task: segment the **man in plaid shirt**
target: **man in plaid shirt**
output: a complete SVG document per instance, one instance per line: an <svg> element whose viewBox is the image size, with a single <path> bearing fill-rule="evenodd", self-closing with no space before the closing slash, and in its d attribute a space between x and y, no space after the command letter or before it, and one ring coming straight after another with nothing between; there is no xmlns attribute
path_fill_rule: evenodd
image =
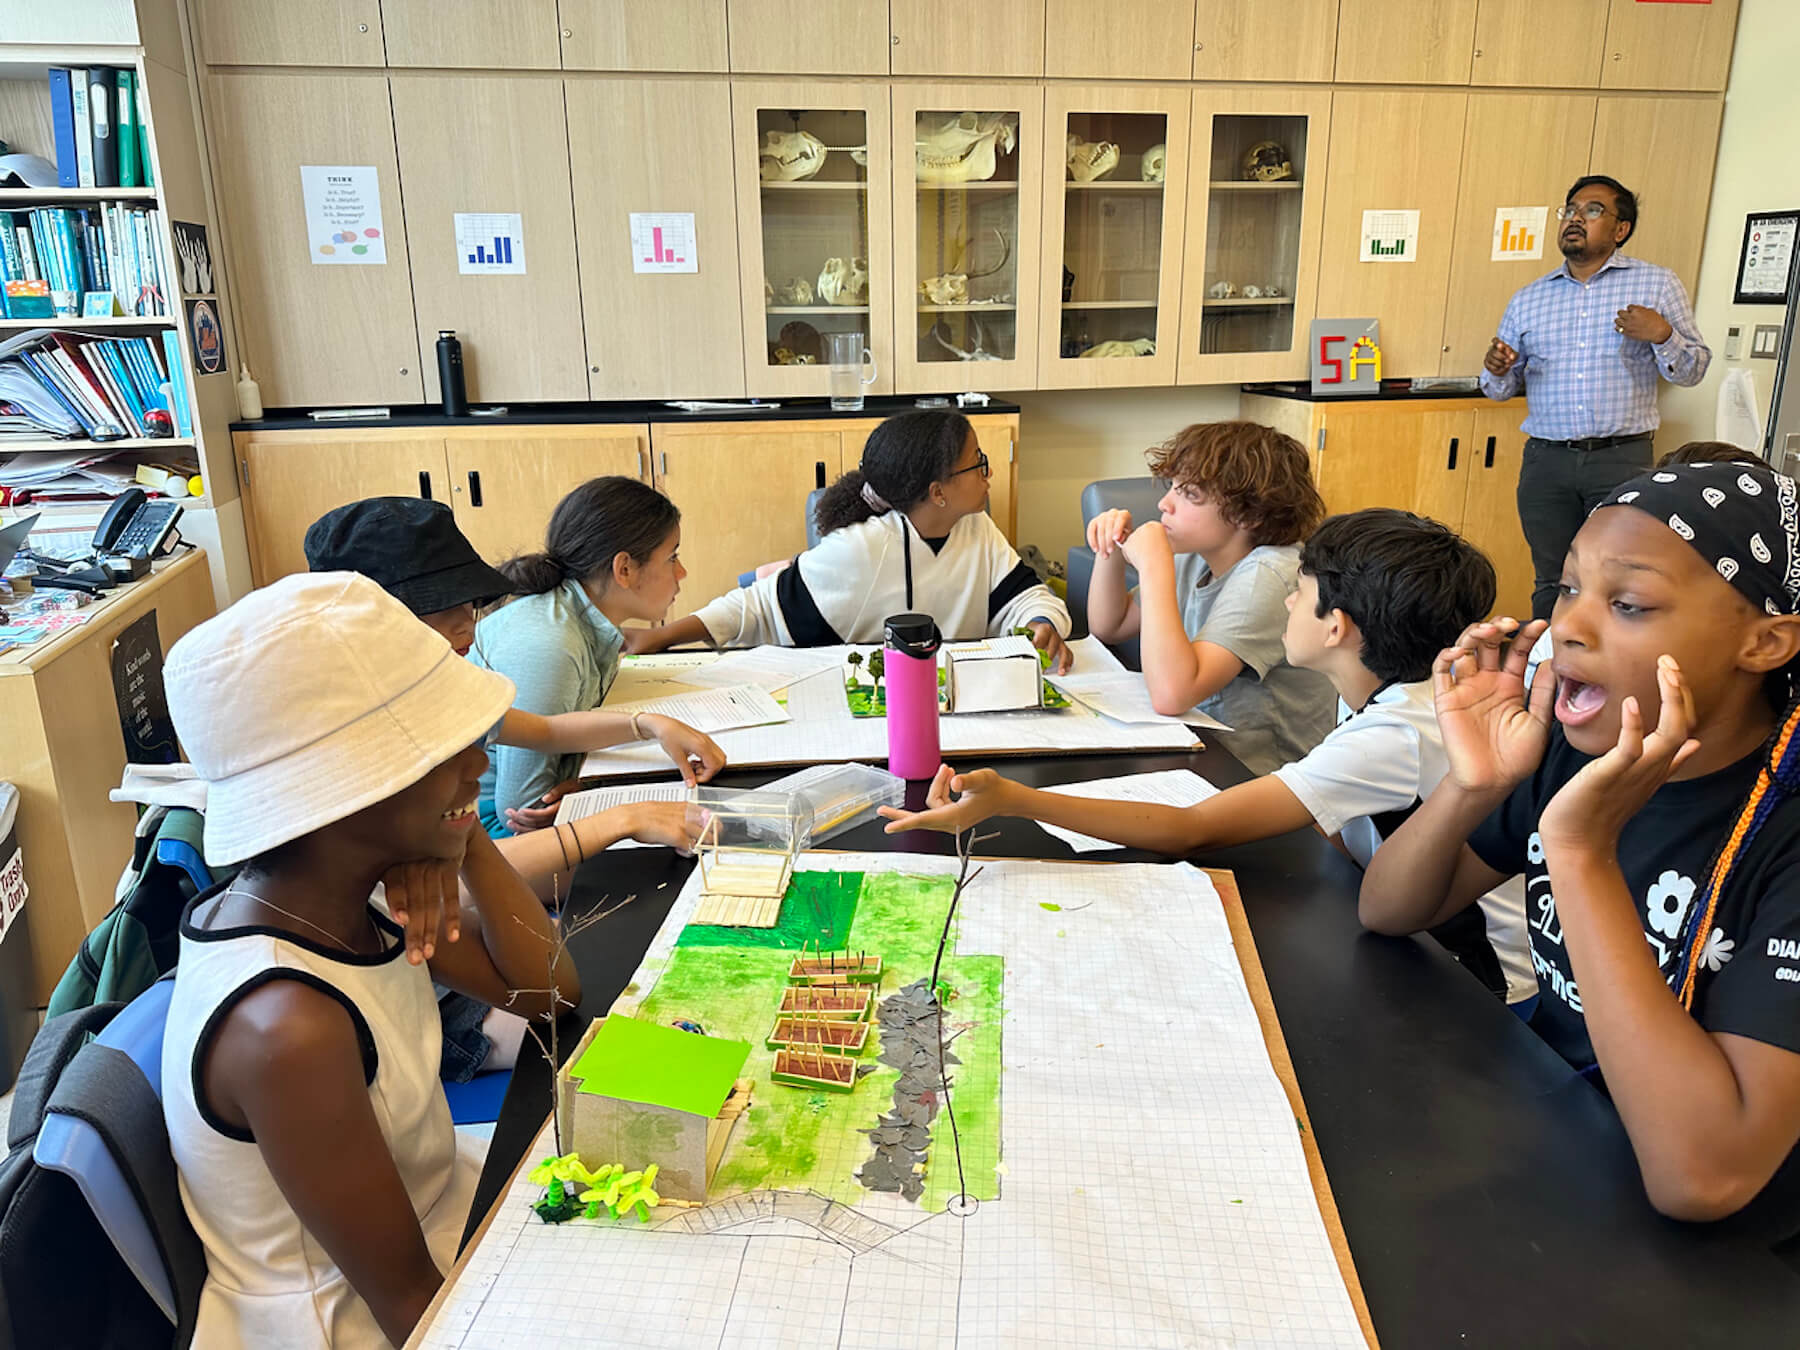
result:
<svg viewBox="0 0 1800 1350"><path fill-rule="evenodd" d="M1483 393L1502 402L1525 391L1529 412L1522 425L1527 437L1516 500L1534 566L1533 618L1550 618L1567 548L1589 511L1616 486L1652 466L1652 436L1660 421L1656 400L1658 376L1685 387L1701 382L1712 356L1698 330L1684 286L1671 270L1625 256L1619 251L1633 232L1638 213L1636 196L1611 177L1589 176L1576 181L1558 214L1564 266L1515 293L1484 360Z"/></svg>

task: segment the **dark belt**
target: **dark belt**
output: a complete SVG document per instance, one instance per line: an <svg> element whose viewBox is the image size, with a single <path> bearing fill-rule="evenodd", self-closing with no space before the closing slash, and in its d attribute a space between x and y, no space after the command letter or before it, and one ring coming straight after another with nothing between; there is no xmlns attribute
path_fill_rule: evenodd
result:
<svg viewBox="0 0 1800 1350"><path fill-rule="evenodd" d="M1585 451L1597 450L1634 442L1653 440L1654 431L1647 431L1639 433L1561 441L1536 438L1545 444L1570 449Z"/></svg>

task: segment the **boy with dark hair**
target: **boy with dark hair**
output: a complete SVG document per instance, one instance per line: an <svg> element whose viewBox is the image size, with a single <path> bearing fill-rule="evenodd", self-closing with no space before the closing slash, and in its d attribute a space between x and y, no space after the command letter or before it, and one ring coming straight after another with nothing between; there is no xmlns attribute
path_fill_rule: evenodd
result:
<svg viewBox="0 0 1800 1350"><path fill-rule="evenodd" d="M1441 644L1490 612L1496 591L1494 568L1478 550L1441 524L1399 510L1372 509L1329 518L1300 552L1298 589L1291 597L1283 644L1293 666L1324 675L1338 694L1337 725L1307 756L1188 807L1086 798L1031 789L984 769L959 775L941 768L922 813L883 808L890 833L917 827L957 832L998 814L1027 817L1132 846L1180 856L1262 839L1312 825L1365 868L1379 846L1437 785L1447 769L1428 676ZM1511 1003L1527 1005L1538 993L1529 961L1523 890L1515 883L1485 895L1462 926L1435 934L1465 965Z"/></svg>
<svg viewBox="0 0 1800 1350"><path fill-rule="evenodd" d="M1299 547L1325 514L1304 449L1289 436L1255 422L1233 421L1190 425L1150 454L1150 472L1173 483L1159 503L1160 519L1135 526L1128 510L1105 511L1088 524L1088 542L1096 557L1087 603L1091 630L1105 642L1140 637L1141 665L1153 704L1163 715L1178 716L1196 705L1232 728L1225 745L1253 772L1264 773L1311 750L1331 727L1331 698L1327 681L1286 661L1280 645L1286 606L1299 562ZM1124 585L1127 562L1139 572L1136 593Z"/></svg>

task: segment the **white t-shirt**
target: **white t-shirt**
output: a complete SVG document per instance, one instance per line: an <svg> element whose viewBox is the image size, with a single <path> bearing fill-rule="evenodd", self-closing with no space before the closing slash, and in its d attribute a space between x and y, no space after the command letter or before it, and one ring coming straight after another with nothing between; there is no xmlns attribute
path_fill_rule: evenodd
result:
<svg viewBox="0 0 1800 1350"><path fill-rule="evenodd" d="M1354 713L1339 699L1337 725L1312 752L1274 771L1327 835L1338 834L1353 858L1365 868L1380 845L1441 781L1448 767L1436 718L1430 680L1384 688L1362 711ZM1505 974L1509 1003L1536 996L1538 987L1531 962L1523 880L1515 877L1480 899L1487 935Z"/></svg>

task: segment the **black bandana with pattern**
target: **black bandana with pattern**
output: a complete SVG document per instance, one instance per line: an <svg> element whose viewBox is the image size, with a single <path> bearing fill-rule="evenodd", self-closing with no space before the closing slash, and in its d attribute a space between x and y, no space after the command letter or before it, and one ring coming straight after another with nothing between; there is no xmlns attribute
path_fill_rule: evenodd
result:
<svg viewBox="0 0 1800 1350"><path fill-rule="evenodd" d="M1713 462L1667 466L1622 483L1596 509L1627 504L1660 520L1694 548L1729 583L1758 608L1771 615L1800 613L1800 497L1794 479L1765 467L1735 463Z"/></svg>

